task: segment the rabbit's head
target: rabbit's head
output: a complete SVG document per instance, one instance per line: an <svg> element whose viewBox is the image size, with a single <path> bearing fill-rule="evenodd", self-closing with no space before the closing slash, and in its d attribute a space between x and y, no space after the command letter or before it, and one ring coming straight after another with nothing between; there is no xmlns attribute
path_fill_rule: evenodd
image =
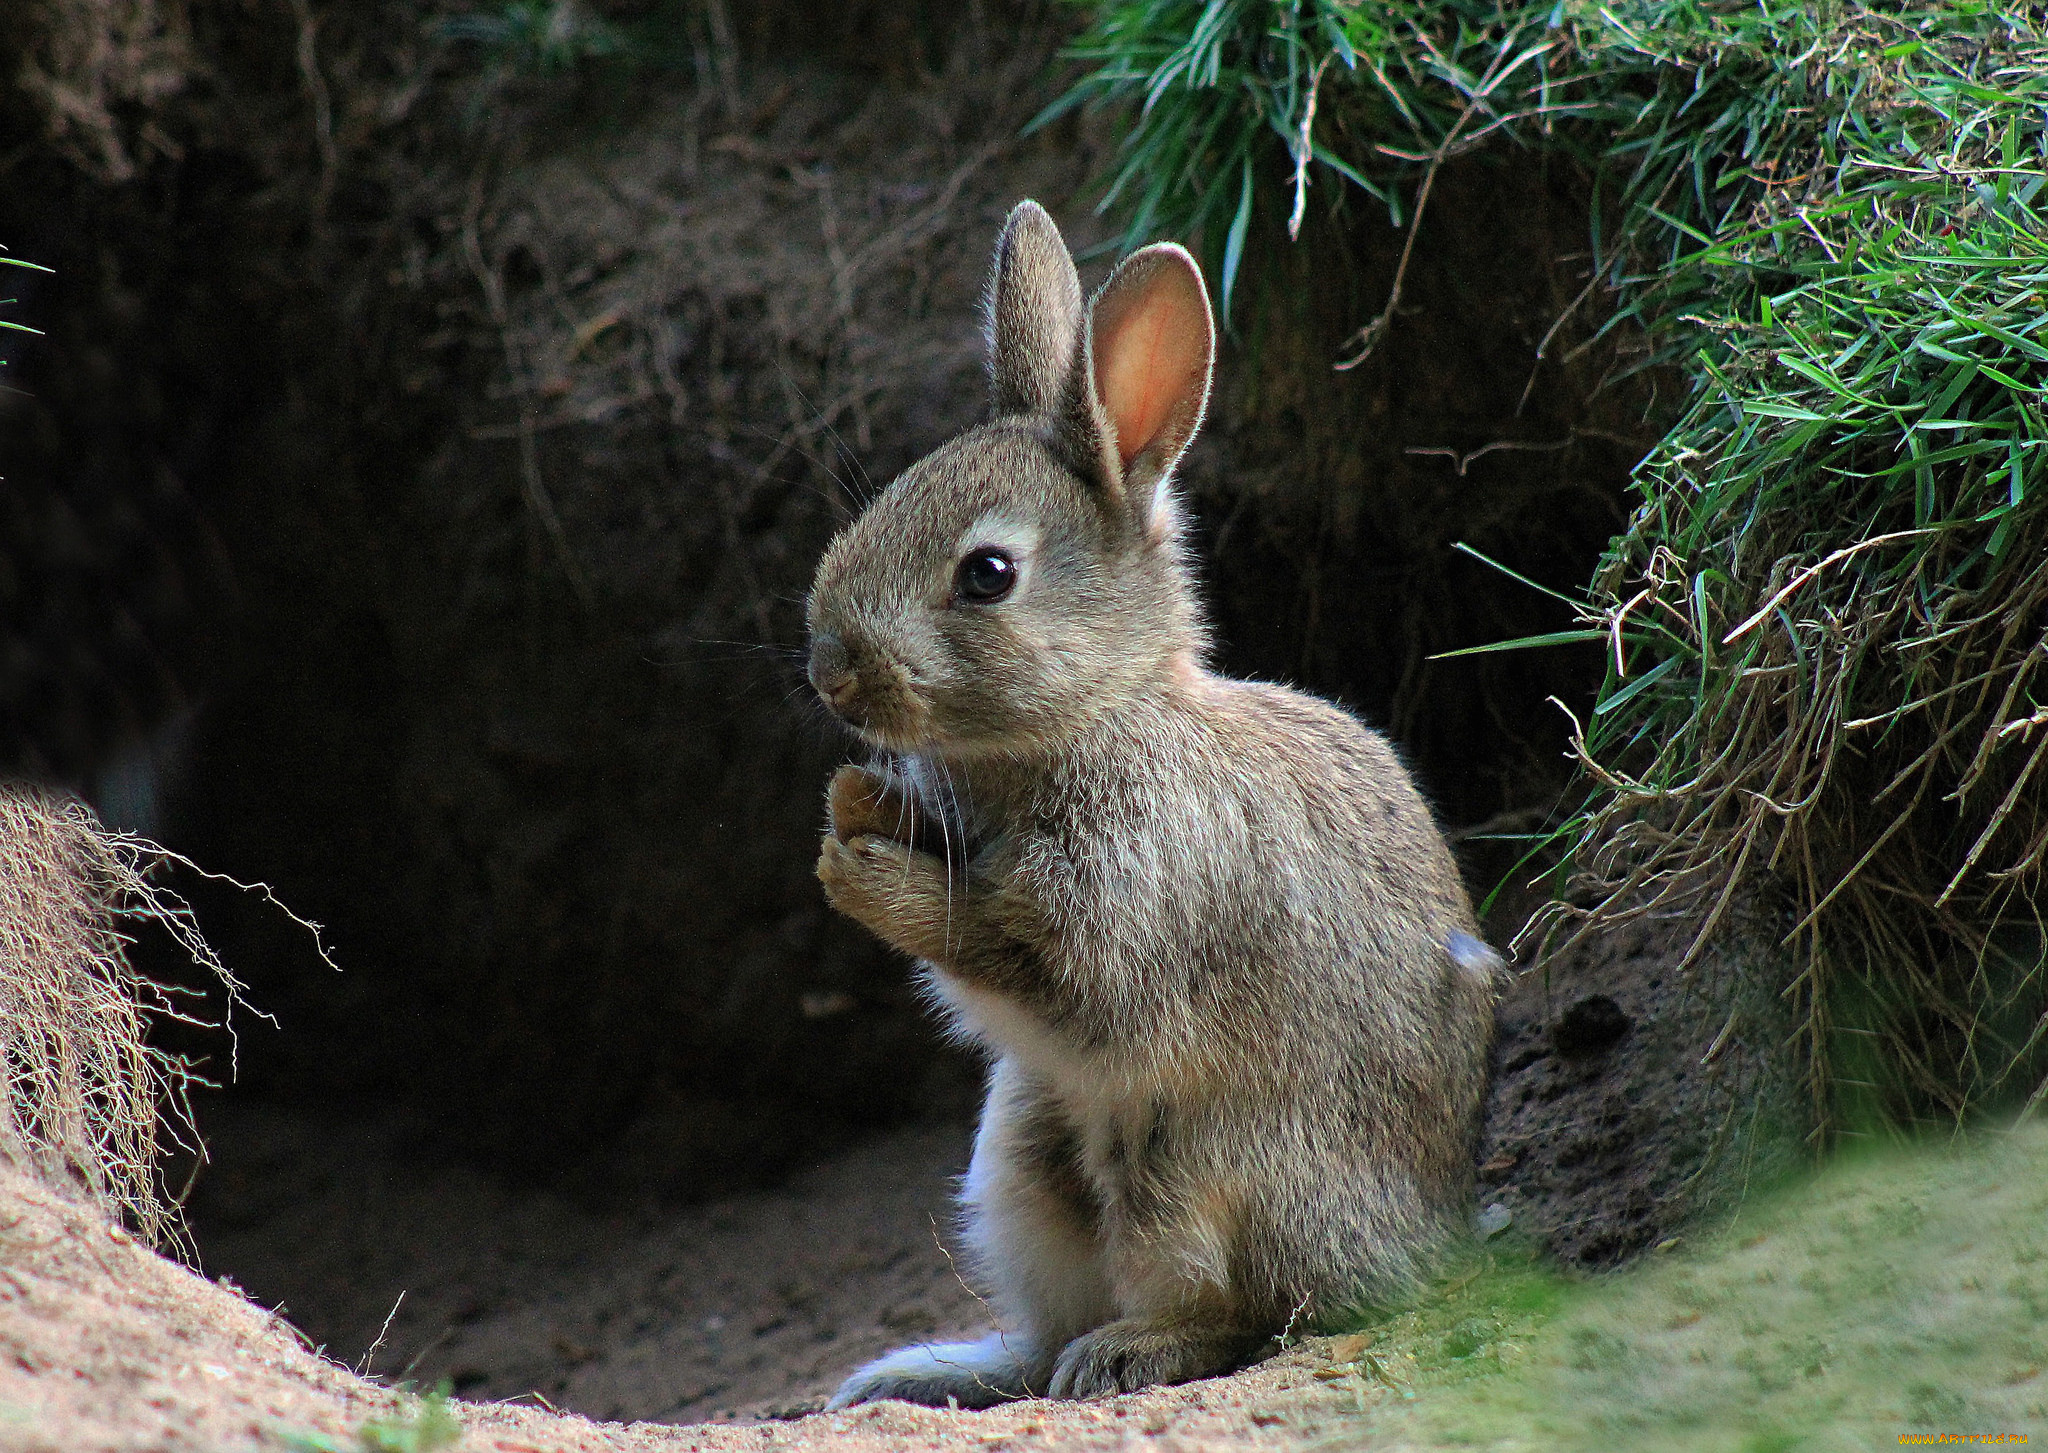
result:
<svg viewBox="0 0 2048 1453"><path fill-rule="evenodd" d="M1053 747L1150 682L1195 670L1205 641L1183 555L1171 473L1204 415L1214 348L1213 324L1199 268L1181 247L1160 243L1129 256L1085 307L1073 261L1049 215L1028 200L1013 210L998 246L987 301L992 418L907 469L830 543L808 603L811 682L832 710L880 748L963 757L994 753L1027 755Z"/></svg>

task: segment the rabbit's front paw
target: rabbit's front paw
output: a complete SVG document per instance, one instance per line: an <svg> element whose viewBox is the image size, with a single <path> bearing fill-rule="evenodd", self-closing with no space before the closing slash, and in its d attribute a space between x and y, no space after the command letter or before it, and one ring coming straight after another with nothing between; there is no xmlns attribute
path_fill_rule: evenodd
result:
<svg viewBox="0 0 2048 1453"><path fill-rule="evenodd" d="M945 959L953 927L954 892L943 860L887 838L866 832L843 842L830 832L823 838L816 871L832 905L914 958Z"/></svg>
<svg viewBox="0 0 2048 1453"><path fill-rule="evenodd" d="M837 769L828 786L828 803L832 835L842 842L868 832L910 845L919 843L921 823L912 802L880 775L864 767L848 764Z"/></svg>

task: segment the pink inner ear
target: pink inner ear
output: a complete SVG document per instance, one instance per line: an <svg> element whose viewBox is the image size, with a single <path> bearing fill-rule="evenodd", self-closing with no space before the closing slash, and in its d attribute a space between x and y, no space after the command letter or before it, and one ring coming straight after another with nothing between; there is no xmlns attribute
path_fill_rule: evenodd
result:
<svg viewBox="0 0 2048 1453"><path fill-rule="evenodd" d="M1110 340L1097 372L1101 396L1117 432L1118 448L1122 461L1126 466L1158 435L1169 414L1180 374L1165 355L1167 325L1160 308L1142 308L1123 320Z"/></svg>
<svg viewBox="0 0 2048 1453"><path fill-rule="evenodd" d="M1164 269L1150 284L1099 331L1094 343L1097 392L1116 431L1119 454L1126 467L1166 431L1179 415L1198 405L1206 365L1206 329L1179 279Z"/></svg>

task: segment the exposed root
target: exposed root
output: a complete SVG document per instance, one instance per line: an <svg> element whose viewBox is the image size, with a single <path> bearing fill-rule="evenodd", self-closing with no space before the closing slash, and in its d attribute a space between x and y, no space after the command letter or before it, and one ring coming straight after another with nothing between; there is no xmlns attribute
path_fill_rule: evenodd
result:
<svg viewBox="0 0 2048 1453"><path fill-rule="evenodd" d="M126 923L156 922L226 990L226 1011L218 1025L229 1029L243 989L201 937L184 900L145 876L166 854L141 840L107 834L84 804L28 786L0 788L0 1059L6 1074L0 1098L0 1152L51 1182L68 1180L155 1245L179 1239L178 1217L161 1192L156 1169L161 1136L193 1149L197 1147L186 1094L200 1078L189 1061L149 1043L151 1023L163 1019L212 1026L199 1012L203 991L160 983L137 971L128 960Z"/></svg>

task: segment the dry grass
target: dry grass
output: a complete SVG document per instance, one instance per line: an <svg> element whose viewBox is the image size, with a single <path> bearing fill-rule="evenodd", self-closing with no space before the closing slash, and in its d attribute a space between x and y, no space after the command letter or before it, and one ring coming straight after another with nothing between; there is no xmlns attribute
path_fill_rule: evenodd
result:
<svg viewBox="0 0 2048 1453"><path fill-rule="evenodd" d="M48 1181L76 1183L103 1209L123 1219L153 1245L176 1239L178 1224L156 1177L160 1137L192 1139L185 1092L197 1078L191 1063L150 1043L151 1022L164 1018L196 1023L197 992L155 982L129 963L127 925L153 921L226 987L229 1012L239 1003L240 987L201 938L183 901L146 877L160 851L139 840L109 835L81 802L28 787L0 788L0 1055L7 1079L0 1100L0 1151Z"/></svg>

